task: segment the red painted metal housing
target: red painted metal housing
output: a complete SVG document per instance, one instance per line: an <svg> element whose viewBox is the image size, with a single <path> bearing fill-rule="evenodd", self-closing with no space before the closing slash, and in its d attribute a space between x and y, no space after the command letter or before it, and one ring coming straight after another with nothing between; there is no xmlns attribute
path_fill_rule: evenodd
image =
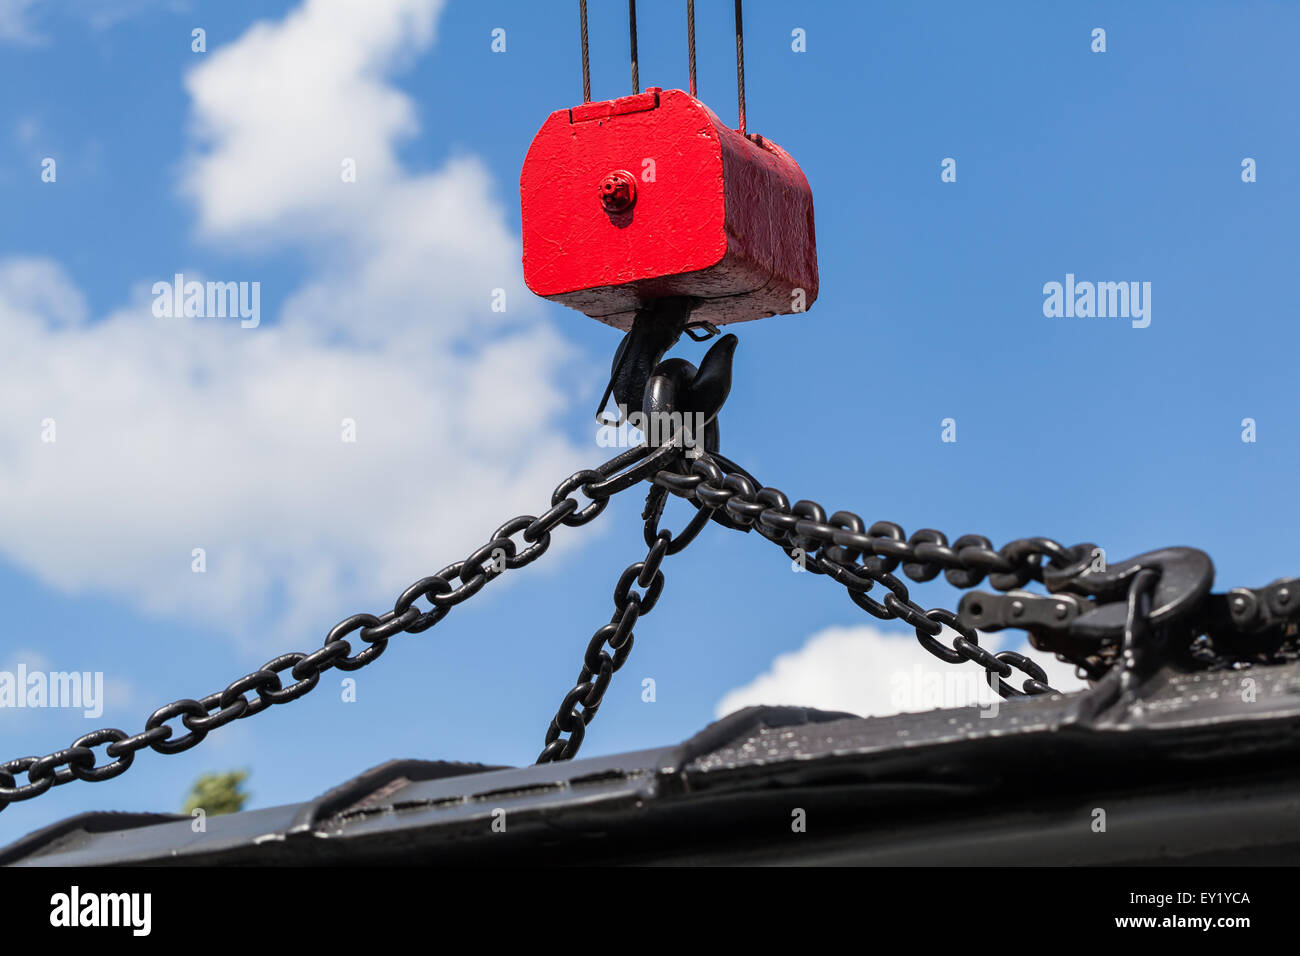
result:
<svg viewBox="0 0 1300 956"><path fill-rule="evenodd" d="M811 188L796 162L778 146L757 135L744 136L723 124L707 106L683 91L652 88L637 95L560 110L550 116L532 142L521 173L521 195L524 277L533 293L563 303L611 325L627 329L639 304L667 296L692 296L702 300L691 317L718 325L804 310L817 298L818 278Z"/></svg>

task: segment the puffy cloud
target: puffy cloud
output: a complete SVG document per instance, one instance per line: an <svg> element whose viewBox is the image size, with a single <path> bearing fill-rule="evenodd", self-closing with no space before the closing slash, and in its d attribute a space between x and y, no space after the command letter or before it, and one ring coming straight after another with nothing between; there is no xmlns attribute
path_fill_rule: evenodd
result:
<svg viewBox="0 0 1300 956"><path fill-rule="evenodd" d="M152 611L192 616L271 640L284 631L318 631L332 616L464 556L508 516L544 510L554 483L580 466L578 451L554 427L570 402L560 375L574 357L521 289L517 238L508 231L495 185L477 160L462 157L431 173L411 174L398 163L393 144L415 126L407 98L385 82L385 71L429 45L440 3L435 0L308 0L279 22L261 22L209 57L187 78L200 142L189 162L182 192L195 202L203 232L235 246L288 248L304 253L309 272L293 290L262 289L263 300L284 301L280 313L246 329L235 319L158 317L152 311L151 283L199 271L166 261L109 315L90 317L74 280L55 262L35 258L0 262L0 494L0 547L8 560L69 591L109 593ZM342 183L338 168L343 155L358 159L358 183ZM493 289L507 290L508 313L491 311ZM260 282L256 270L207 278ZM204 548L205 573L191 572L194 548ZM342 420L355 421L356 442L343 441Z"/></svg>
<svg viewBox="0 0 1300 956"><path fill-rule="evenodd" d="M801 705L873 716L964 706L994 699L995 695L985 682L983 670L975 665L949 665L928 654L913 637L903 634L888 634L872 626L830 627L812 636L800 650L777 656L767 671L723 696L715 709L718 717L752 705ZM1034 651L1029 653L1047 672L1049 685L1061 690L1079 689L1087 685L1074 676L1072 667ZM982 635L981 644L1001 650L995 635Z"/></svg>
<svg viewBox="0 0 1300 956"><path fill-rule="evenodd" d="M308 0L279 22L257 22L235 43L213 51L185 79L192 101L196 149L185 174L184 187L198 202L201 227L210 234L246 239L249 229L316 236L324 223L341 230L367 215L374 197L402 187L407 180L394 151L397 141L417 130L412 100L386 82L386 73L430 44L442 0ZM341 173L344 159L356 161L357 182L343 183Z"/></svg>

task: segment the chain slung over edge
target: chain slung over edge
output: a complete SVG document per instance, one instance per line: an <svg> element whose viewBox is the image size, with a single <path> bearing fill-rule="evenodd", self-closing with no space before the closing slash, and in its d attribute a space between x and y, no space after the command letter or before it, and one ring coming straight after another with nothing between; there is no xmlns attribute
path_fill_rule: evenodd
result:
<svg viewBox="0 0 1300 956"><path fill-rule="evenodd" d="M931 654L951 664L972 661L985 668L989 682L1003 697L1051 692L1040 665L1015 652L992 653L979 646L974 629L989 618L979 599L994 599L994 612L1008 615L997 624L1028 630L1032 645L1074 665L1082 676L1095 681L1121 660L1138 612L1141 632L1183 666L1218 668L1295 659L1300 653L1300 579L1283 579L1256 591L1238 588L1226 595L1212 595L1213 566L1207 554L1192 548L1169 548L1141 555L1086 579L1097 546L1089 542L1068 547L1046 537L1018 539L995 550L987 537L965 534L950 545L942 532L922 528L909 537L897 523L880 521L865 529L861 517L843 510L828 517L818 503L804 500L793 503L778 489L763 487L746 470L718 453L694 461L688 475L659 473L653 480L675 494L715 509L715 519L762 534L809 571L825 575L845 586L855 604L879 619L901 619L915 628L918 640ZM892 572L900 567L907 578L924 583L943 573L949 585L968 590L985 580L1008 595L967 595L957 616L943 609L926 611L910 599L906 586ZM1028 676L1019 692L1004 682L1016 669ZM1031 581L1045 584L1054 594L1042 595L1020 590ZM936 639L945 625L959 632L949 647ZM1132 611L1134 585L1141 578L1142 612ZM1047 626L1047 618L1059 614L1073 629ZM877 583L887 591L879 602L866 594ZM1027 620L1015 620L1032 601L1037 605ZM1059 639L1064 630L1073 642Z"/></svg>
<svg viewBox="0 0 1300 956"><path fill-rule="evenodd" d="M868 528L860 516L843 510L829 516L815 501L801 500L793 503L778 489L760 486L754 477L730 459L715 453L696 458L688 475L660 472L653 480L671 492L727 517L734 526L758 532L811 572L824 575L845 587L853 603L881 620L901 619L914 628L919 642L933 655L949 663L975 662L985 669L989 682L1003 697L1053 692L1040 665L1012 650L994 653L980 646L976 631L948 609L924 609L910 598L907 586L891 572L898 568L915 581L929 581L943 572L948 583L961 588L975 587L987 576L995 588L1012 589L1042 578L1044 559L1060 568L1077 561L1084 545L1068 548L1048 538L1021 539L995 551L987 538L966 534L950 546L944 533L925 528L908 537L900 525L880 520ZM958 633L949 647L937 639L946 627ZM1017 671L1024 677L1020 691L1004 682ZM879 602L867 594L879 583L886 591Z"/></svg>

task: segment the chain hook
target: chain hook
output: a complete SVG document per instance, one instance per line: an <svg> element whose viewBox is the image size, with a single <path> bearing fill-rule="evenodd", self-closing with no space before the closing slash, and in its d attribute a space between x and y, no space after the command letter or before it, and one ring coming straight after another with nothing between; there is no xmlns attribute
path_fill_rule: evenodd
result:
<svg viewBox="0 0 1300 956"><path fill-rule="evenodd" d="M1128 601L1134 581L1146 570L1154 571L1158 576L1150 593L1150 625L1162 627L1182 620L1199 608L1210 592L1214 578L1214 567L1209 555L1198 549L1187 547L1172 547L1145 553L1110 566L1104 571L1083 571L1067 579L1044 575L1050 590L1095 598L1097 606L1073 620L1070 630L1073 637L1117 641L1125 633Z"/></svg>
<svg viewBox="0 0 1300 956"><path fill-rule="evenodd" d="M647 383L651 374L688 326L691 312L698 302L691 297L667 297L644 304L637 309L631 326L616 350L612 364L610 380L601 398L596 417L599 424L617 427L627 422L628 411L641 408ZM619 411L617 417L611 420L604 417L604 411L612 395Z"/></svg>
<svg viewBox="0 0 1300 956"><path fill-rule="evenodd" d="M678 358L668 359L657 365L646 384L642 409L649 429L647 440L658 445L670 443L684 447L684 457L695 459L702 453L716 453L720 446L720 432L717 417L730 392L733 359L738 340L733 333L719 339L707 352L698 369L688 361Z"/></svg>
<svg viewBox="0 0 1300 956"><path fill-rule="evenodd" d="M602 397L597 417L599 424L616 427L628 422L645 433L647 443L657 448L669 444L686 449L683 456L691 458L719 449L720 433L716 418L731 389L733 355L739 339L733 334L722 335L707 352L698 368L682 358L662 358L684 333L699 342L718 334L717 328L705 321L691 323L690 315L698 300L688 297L669 297L648 303L636 312L631 328L621 342L613 360L610 381ZM617 403L618 415L611 420L603 414L611 395ZM630 409L639 411L641 420L636 422Z"/></svg>

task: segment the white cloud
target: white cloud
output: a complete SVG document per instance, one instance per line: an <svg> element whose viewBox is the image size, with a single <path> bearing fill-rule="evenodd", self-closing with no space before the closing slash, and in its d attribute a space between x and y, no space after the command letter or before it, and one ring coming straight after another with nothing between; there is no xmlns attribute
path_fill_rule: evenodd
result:
<svg viewBox="0 0 1300 956"><path fill-rule="evenodd" d="M800 650L777 656L767 671L725 695L714 710L719 717L753 705L799 705L872 716L964 706L993 699L982 669L975 665L948 665L926 652L913 637L903 634L887 634L872 626L831 627L812 635ZM1073 675L1073 668L1038 652L1025 652L1045 669L1051 686L1064 691L1087 686ZM1000 650L996 635L981 635L981 644Z"/></svg>
<svg viewBox="0 0 1300 956"><path fill-rule="evenodd" d="M430 44L440 2L309 0L279 23L261 22L197 67L187 80L203 142L191 160L182 190L195 202L204 233L240 248L270 244L304 252L310 272L296 289L262 288L263 299L283 299L283 313L251 330L230 319L155 318L148 289L177 270L197 279L200 269L166 261L112 314L91 318L73 279L56 263L38 258L0 262L0 493L0 548L7 559L66 591L109 593L151 610L220 623L268 643L320 630L336 615L463 557L507 517L544 510L554 483L590 459L557 435L570 399L560 377L570 349L539 315L519 281L518 239L509 233L495 186L477 160L462 158L433 173L411 174L395 159L394 142L414 128L414 110L383 73ZM359 183L340 182L340 151L359 157ZM507 289L509 312L489 309L493 288ZM206 573L191 573L191 551L206 549ZM344 417L356 420L356 443L339 440ZM208 279L261 282L254 269ZM55 420L56 442L41 441L45 419Z"/></svg>
<svg viewBox="0 0 1300 956"><path fill-rule="evenodd" d="M249 228L312 237L325 225L344 231L359 217L368 217L375 196L389 196L406 181L395 152L396 141L417 131L414 103L384 79L394 66L431 44L441 0L307 0L278 23L256 23L236 43L214 50L185 79L193 104L197 148L184 176L184 189L198 201L201 227L210 235L245 237ZM340 174L345 157L356 161L357 182L343 184Z"/></svg>

